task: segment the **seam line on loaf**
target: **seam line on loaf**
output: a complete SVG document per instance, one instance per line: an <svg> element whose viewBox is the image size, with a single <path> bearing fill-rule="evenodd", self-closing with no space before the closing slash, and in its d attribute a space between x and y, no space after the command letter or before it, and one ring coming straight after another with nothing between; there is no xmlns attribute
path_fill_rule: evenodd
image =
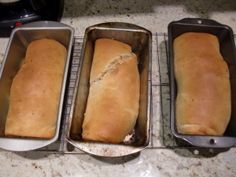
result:
<svg viewBox="0 0 236 177"><path fill-rule="evenodd" d="M97 77L90 82L90 85L92 85L97 82L102 80L105 76L109 74L116 69L116 66L124 63L133 58L131 57L135 55L131 52L132 53L122 54L117 57L113 57L115 58L111 60L113 61L111 62L106 66L104 71Z"/></svg>

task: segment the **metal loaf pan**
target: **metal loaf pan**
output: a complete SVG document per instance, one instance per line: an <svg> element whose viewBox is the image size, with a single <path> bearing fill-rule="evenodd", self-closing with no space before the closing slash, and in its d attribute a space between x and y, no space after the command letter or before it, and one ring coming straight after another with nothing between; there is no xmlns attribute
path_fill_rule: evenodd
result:
<svg viewBox="0 0 236 177"><path fill-rule="evenodd" d="M233 31L229 26L221 24L215 21L206 19L192 18L186 18L179 21L175 21L170 23L168 27L168 39L169 51L170 73L171 101L171 130L174 136L187 142L194 146L200 147L211 148L228 148L234 146L236 143L236 53L234 39ZM220 46L220 51L228 65L230 73L231 93L232 110L231 117L229 124L226 131L223 136L207 136L187 135L179 134L176 129L175 110L175 105L177 90L174 73L174 59L173 42L175 38L185 32L204 32L213 34L217 36L219 40Z"/></svg>
<svg viewBox="0 0 236 177"><path fill-rule="evenodd" d="M76 89L73 100L67 134L67 140L75 147L83 151L93 155L107 157L114 157L123 156L139 152L149 144L150 130L150 125L149 127L151 109L150 105L151 85L151 46L152 39L149 31L141 27L132 24L124 23L118 23L115 22L111 23L105 23L92 26L86 29L83 44L79 75L76 85ZM110 144L94 142L89 142L83 141L81 137L82 125L89 89L89 83L90 71L92 63L95 40L99 38L110 38L118 40L131 45L134 53L138 56L139 62L139 70L141 82L139 115L136 124L132 138L128 138L128 141L121 144Z"/></svg>
<svg viewBox="0 0 236 177"><path fill-rule="evenodd" d="M74 35L74 30L70 27L61 23L55 22L43 21L28 24L18 28L14 29L10 37L5 56L3 60L2 66L0 72L0 148L7 150L16 151L27 151L37 149L48 145L54 142L58 139L59 135L60 124L62 115L62 109L65 89L67 77L70 55L72 47ZM5 137L4 134L5 123L7 115L9 104L9 99L10 89L12 81L18 70L21 62L24 58L28 44L32 41L40 38L48 38L56 40L65 46L68 52L64 70L63 82L61 86L61 90L60 103L58 109L57 121L56 126L57 126L55 134L53 138L49 139L20 138L13 138ZM31 131L37 131L36 129Z"/></svg>

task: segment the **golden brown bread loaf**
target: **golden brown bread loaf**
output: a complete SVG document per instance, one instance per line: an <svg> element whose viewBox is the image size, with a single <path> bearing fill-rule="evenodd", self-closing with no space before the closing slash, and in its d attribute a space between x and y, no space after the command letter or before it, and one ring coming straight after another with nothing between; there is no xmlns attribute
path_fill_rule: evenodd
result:
<svg viewBox="0 0 236 177"><path fill-rule="evenodd" d="M9 109L5 129L5 135L10 136L17 136L41 138L51 138L54 136L55 132L58 110L63 75L66 56L66 51L65 47L55 40L45 39L37 40L30 43L27 49L25 59L22 65L13 80L10 92Z"/></svg>
<svg viewBox="0 0 236 177"><path fill-rule="evenodd" d="M217 37L213 35L205 33L198 33L188 32L177 37L174 41L174 64L175 76L177 83L176 114L177 128L178 132L184 134L207 135L222 135L225 131L230 119L231 111L231 97L228 65L224 60L220 52L219 43Z"/></svg>
<svg viewBox="0 0 236 177"><path fill-rule="evenodd" d="M101 141L103 142L118 143L122 142L127 134L132 131L135 125L138 114L139 104L139 98L140 82L136 55L131 50L130 46L121 42L110 39L103 38L96 40L90 79L90 87L86 110L84 117L82 137L86 140Z"/></svg>

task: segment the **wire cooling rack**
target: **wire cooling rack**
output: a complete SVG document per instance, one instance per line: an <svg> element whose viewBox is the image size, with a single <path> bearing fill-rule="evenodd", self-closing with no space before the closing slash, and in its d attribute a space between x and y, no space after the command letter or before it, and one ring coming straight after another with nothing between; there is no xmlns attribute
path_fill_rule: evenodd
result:
<svg viewBox="0 0 236 177"><path fill-rule="evenodd" d="M148 148L163 148L165 147L163 135L165 131L161 120L162 118L161 113L161 109L160 102L161 104L160 95L160 91L162 90L159 88L168 83L167 79L166 81L167 76L160 78L161 74L167 74L167 72L160 73L160 63L164 65L161 67L166 67L168 66L162 62L166 62L166 35L163 33L153 33L152 50L152 72L153 70L152 77L152 91L153 89L152 96L153 100L151 104L153 112L152 111L151 134L150 142ZM67 100L66 103L66 107L64 111L64 122L61 130L66 130L66 125L68 125L67 121L70 113L72 96L75 91L75 82L78 76L78 71L83 38L81 37L75 37L74 49L73 54L71 69L69 85L68 89L68 93L66 96ZM81 151L72 148L65 140L66 133L65 135L63 131L61 138L61 144L60 151L67 153L82 153Z"/></svg>
<svg viewBox="0 0 236 177"><path fill-rule="evenodd" d="M168 59L167 34L165 33L153 33L152 40L152 88L152 101L151 106L152 106L151 131L150 141L148 149L169 149L186 148L191 149L197 155L201 149L196 150L196 148L192 147L187 144L182 144L176 141L176 140L171 133L170 126L170 89L168 73L168 67L169 63ZM68 119L70 114L72 103L72 98L75 91L75 84L78 77L79 72L80 57L82 46L83 41L83 37L77 36L74 43L72 58L67 90L65 97L65 104L63 117L62 121L60 139L55 143L45 148L40 149L39 151L43 151L63 153L71 153L80 154L85 153L70 145L66 140L66 131L68 123ZM205 153L210 154L216 153L213 150L205 149L203 153L208 152Z"/></svg>
<svg viewBox="0 0 236 177"><path fill-rule="evenodd" d="M170 111L169 104L170 99L169 92L169 83L168 72L167 65L168 67L167 50L167 35L164 33L154 33L152 37L153 41L152 42L152 102L151 104L152 108L151 131L150 142L148 148L152 149L165 148L169 148L177 146L174 139L171 134L170 130L169 115ZM61 139L59 143L60 147L59 151L66 153L84 153L79 150L72 147L65 141L66 134L65 133L66 127L68 124L67 120L69 116L72 102L72 97L75 90L75 83L78 76L78 71L80 60L80 56L82 47L83 37L75 37L74 49L73 52L70 76L68 90L66 97L66 104L64 112L64 121L62 125L62 130Z"/></svg>

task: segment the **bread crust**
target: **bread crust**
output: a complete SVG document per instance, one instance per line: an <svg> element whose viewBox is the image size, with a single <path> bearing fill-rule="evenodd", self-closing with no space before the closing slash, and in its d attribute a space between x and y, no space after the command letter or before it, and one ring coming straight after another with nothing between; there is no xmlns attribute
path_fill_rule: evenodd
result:
<svg viewBox="0 0 236 177"><path fill-rule="evenodd" d="M64 70L66 55L66 50L64 46L55 40L47 39L39 39L41 40L36 40L30 43L27 49L25 60L13 80L10 92L9 109L5 129L5 135L8 136L34 137L35 138L51 138L55 135L56 124L58 113L58 109L60 98L61 88Z"/></svg>
<svg viewBox="0 0 236 177"><path fill-rule="evenodd" d="M228 67L220 52L219 43L216 36L206 33L199 33L189 32L181 35L174 40L174 64L175 76L177 84L176 113L177 132L184 134L207 135L223 135L229 122L231 113L231 94Z"/></svg>
<svg viewBox="0 0 236 177"><path fill-rule="evenodd" d="M118 143L122 142L127 134L131 132L135 125L138 114L140 85L139 74L137 64L137 56L131 52L131 47L121 42L110 39L103 38L96 40L95 49L90 80L90 87L86 110L84 116L82 138L87 140L99 141L113 143Z"/></svg>

